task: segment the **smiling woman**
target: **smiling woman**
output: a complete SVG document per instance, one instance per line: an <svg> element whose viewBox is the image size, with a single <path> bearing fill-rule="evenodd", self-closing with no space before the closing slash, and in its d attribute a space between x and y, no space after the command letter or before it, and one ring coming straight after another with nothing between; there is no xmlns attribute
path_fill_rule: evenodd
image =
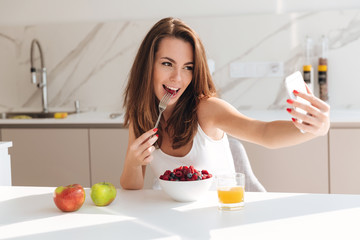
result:
<svg viewBox="0 0 360 240"><path fill-rule="evenodd" d="M154 89L156 97L160 100L167 91L173 94L168 107L174 107L174 104L183 93L191 82L193 73L193 53L191 44L183 40L175 38L165 38L160 42L158 50L155 55L153 78L154 80Z"/></svg>
<svg viewBox="0 0 360 240"><path fill-rule="evenodd" d="M329 127L329 106L315 96L309 91L305 93L296 91L294 94L310 102L310 105L306 105L297 100L286 101L290 106L306 110L309 115L299 113L290 109L286 110L292 115L292 121L283 121L263 122L244 116L228 103L216 96L216 91L208 65L204 47L199 37L194 30L181 20L169 17L160 20L152 27L145 37L134 60L125 92L124 105L126 109L124 124L129 126L129 138L128 147L120 182L122 187L126 189L139 189L143 187L146 166L150 165L157 178L167 169L174 169L181 166L192 165L198 169L206 169L215 174L235 173L234 163L231 153L227 134L239 139L271 148L276 148L294 145L327 134ZM159 115L158 108L159 102L168 91L174 94L162 114L158 128L153 127Z"/></svg>

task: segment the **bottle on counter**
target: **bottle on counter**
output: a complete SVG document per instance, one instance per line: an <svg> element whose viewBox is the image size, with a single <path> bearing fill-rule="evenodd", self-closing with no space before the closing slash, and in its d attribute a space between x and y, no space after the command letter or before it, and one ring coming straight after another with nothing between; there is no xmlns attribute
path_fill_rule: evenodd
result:
<svg viewBox="0 0 360 240"><path fill-rule="evenodd" d="M328 81L327 77L328 61L327 59L328 55L328 39L323 35L321 39L321 48L319 60L318 65L318 75L319 91L320 99L326 102L327 102L329 98L328 93Z"/></svg>
<svg viewBox="0 0 360 240"><path fill-rule="evenodd" d="M305 50L304 53L305 58L303 68L303 76L304 80L312 92L314 92L314 73L312 65L313 49L313 43L312 39L308 36L307 35L305 39L304 50Z"/></svg>

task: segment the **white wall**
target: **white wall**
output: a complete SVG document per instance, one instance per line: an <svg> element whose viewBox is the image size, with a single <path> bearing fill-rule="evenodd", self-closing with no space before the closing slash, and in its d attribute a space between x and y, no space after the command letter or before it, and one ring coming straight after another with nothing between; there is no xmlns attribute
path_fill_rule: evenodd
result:
<svg viewBox="0 0 360 240"><path fill-rule="evenodd" d="M197 17L205 17L236 16L246 14L277 14L308 11L322 11L360 8L360 1L356 0L285 0L227 0L223 1L219 0L185 0L174 2L166 0L70 0L0 0L0 25L26 25L55 23L93 21L126 20L136 20L174 16L182 18Z"/></svg>
<svg viewBox="0 0 360 240"><path fill-rule="evenodd" d="M297 1L293 0L281 1L262 0L257 2L240 0L226 1L229 5L224 6L223 1L208 0L194 1L189 0L178 2L176 6L169 5L169 1L128 1L105 1L80 1L0 0L0 111L16 110L20 108L41 109L40 91L30 83L29 61L31 39L38 38L42 44L48 74L50 110L61 108L73 109L74 100L79 99L82 107L102 111L122 111L122 93L132 61L140 42L150 27L162 16L179 15L197 31L204 42L209 58L215 60L214 80L222 97L241 110L284 109L286 96L283 84L283 78L294 71L301 70L304 59L302 45L305 36L310 35L316 41L324 34L328 36L330 41L329 66L329 80L330 102L333 109L360 109L360 103L357 91L360 87L358 70L360 46L360 1L342 1L342 6L336 7L335 1ZM276 61L284 63L284 77L234 78L230 77L230 64L235 61L246 62Z"/></svg>

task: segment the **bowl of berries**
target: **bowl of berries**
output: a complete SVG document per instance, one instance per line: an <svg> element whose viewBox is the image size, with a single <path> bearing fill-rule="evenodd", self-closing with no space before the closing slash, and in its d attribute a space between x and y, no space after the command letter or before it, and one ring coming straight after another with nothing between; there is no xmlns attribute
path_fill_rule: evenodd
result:
<svg viewBox="0 0 360 240"><path fill-rule="evenodd" d="M172 171L167 169L159 178L159 183L163 191L173 199L180 202L188 202L195 201L202 197L204 193L208 191L211 186L213 179L211 174L206 170L199 171L192 166L180 166Z"/></svg>

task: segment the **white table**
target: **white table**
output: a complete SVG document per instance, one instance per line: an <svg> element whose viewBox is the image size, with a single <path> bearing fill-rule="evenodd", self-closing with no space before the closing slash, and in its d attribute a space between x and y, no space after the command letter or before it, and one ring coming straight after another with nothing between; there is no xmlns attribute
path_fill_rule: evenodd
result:
<svg viewBox="0 0 360 240"><path fill-rule="evenodd" d="M40 187L0 187L0 239L14 238L19 239L328 239L360 239L360 195L297 194L289 193L245 193L246 206L243 210L236 212L218 212L217 207L217 197L216 192L210 192L199 201L190 203L181 203L173 201L161 191L151 190L128 191L118 190L117 199L108 207L95 207L91 201L89 194L89 189L86 189L87 196L83 207L75 213L63 213L56 208L52 199L54 188Z"/></svg>

